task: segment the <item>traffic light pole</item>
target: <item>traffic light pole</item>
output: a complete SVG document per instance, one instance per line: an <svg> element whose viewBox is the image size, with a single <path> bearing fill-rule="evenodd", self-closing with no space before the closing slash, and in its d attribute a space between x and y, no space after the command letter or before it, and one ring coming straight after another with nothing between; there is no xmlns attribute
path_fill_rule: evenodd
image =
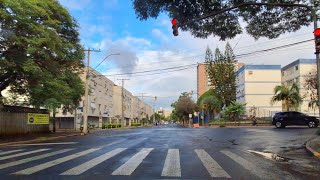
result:
<svg viewBox="0 0 320 180"><path fill-rule="evenodd" d="M320 107L320 96L319 98L320 94L320 61L319 52L316 51L316 55L317 71L317 88L318 100L317 104L319 113L319 118L320 116L320 110L319 105ZM317 16L316 11L315 4L314 0L310 0L311 4L312 6L313 4L313 8L311 8L312 16L314 23L314 30L316 30L318 25L317 24L318 19Z"/></svg>

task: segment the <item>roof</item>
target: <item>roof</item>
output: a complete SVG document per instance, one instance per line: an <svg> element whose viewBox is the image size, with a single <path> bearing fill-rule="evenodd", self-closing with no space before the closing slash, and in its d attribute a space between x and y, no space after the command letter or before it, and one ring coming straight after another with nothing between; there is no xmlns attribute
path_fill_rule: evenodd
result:
<svg viewBox="0 0 320 180"><path fill-rule="evenodd" d="M301 64L316 64L316 59L299 59L283 67L281 70L284 71L296 65Z"/></svg>
<svg viewBox="0 0 320 180"><path fill-rule="evenodd" d="M281 65L243 65L236 73L237 75L241 73L242 71L247 70L281 70Z"/></svg>

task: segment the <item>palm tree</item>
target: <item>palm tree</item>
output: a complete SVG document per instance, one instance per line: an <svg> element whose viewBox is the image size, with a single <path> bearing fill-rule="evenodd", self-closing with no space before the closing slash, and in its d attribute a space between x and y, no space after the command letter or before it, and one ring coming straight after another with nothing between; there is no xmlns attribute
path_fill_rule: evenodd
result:
<svg viewBox="0 0 320 180"><path fill-rule="evenodd" d="M220 112L221 110L221 104L222 104L220 100L215 96L211 95L212 96L207 96L202 99L200 103L200 107L203 107L204 103L206 106L206 110L209 114L210 120L213 116L214 117L215 114Z"/></svg>
<svg viewBox="0 0 320 180"><path fill-rule="evenodd" d="M289 111L290 108L294 108L296 110L302 101L302 97L300 96L298 84L294 83L291 85L293 86L279 85L274 88L274 95L271 100L271 102L272 104L279 101L283 101L284 106L286 111Z"/></svg>

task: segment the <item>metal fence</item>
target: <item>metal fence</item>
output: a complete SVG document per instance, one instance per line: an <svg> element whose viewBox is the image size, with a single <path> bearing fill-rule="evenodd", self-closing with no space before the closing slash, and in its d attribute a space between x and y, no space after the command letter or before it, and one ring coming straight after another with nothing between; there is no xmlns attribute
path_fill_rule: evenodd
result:
<svg viewBox="0 0 320 180"><path fill-rule="evenodd" d="M21 134L32 133L45 132L49 132L49 125L28 125L27 123L27 119L28 113L34 113L49 114L48 110L42 109L38 109L23 107L14 106L10 106L4 105L5 106L0 106L0 135L12 135Z"/></svg>

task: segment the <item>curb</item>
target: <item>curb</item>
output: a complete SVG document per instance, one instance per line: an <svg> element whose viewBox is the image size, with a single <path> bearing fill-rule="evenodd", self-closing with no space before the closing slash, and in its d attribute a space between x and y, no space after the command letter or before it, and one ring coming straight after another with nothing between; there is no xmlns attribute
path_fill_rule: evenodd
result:
<svg viewBox="0 0 320 180"><path fill-rule="evenodd" d="M306 144L306 150L315 156L319 158L320 158L320 152L318 152L315 150L311 148L310 143L316 139L320 137L317 137L313 139L308 141Z"/></svg>
<svg viewBox="0 0 320 180"><path fill-rule="evenodd" d="M30 143L37 142L47 141L57 139L68 137L77 136L81 135L79 134L73 134L69 135L65 135L53 137L44 139L37 139L22 141L12 142L8 143L4 143L0 144L0 147L3 147L11 145L20 144Z"/></svg>

